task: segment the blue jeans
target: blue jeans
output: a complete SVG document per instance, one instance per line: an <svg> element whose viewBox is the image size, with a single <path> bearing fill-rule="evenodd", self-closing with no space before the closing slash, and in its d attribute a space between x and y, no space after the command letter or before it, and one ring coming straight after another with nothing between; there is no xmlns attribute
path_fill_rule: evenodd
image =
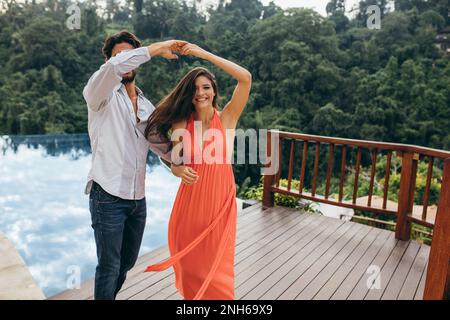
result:
<svg viewBox="0 0 450 320"><path fill-rule="evenodd" d="M89 203L97 250L98 265L96 266L94 297L97 300L114 300L117 294L120 290L126 278L126 274L135 264L138 257L146 222L146 202L145 198L141 200L127 200L111 195L101 188L100 185L94 182L92 188L89 199Z"/></svg>

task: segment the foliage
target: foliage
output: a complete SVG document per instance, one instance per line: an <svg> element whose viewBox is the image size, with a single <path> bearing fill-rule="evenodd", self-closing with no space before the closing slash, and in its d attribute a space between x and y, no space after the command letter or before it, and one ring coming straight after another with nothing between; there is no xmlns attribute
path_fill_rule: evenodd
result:
<svg viewBox="0 0 450 320"><path fill-rule="evenodd" d="M299 201L299 198L276 193L274 199L276 205L293 208L300 208L302 211L317 214L321 214L320 210L317 207L317 203L310 201ZM249 187L246 191L242 193L242 197L246 199L250 199L262 201L263 193L263 178L261 178L259 186ZM298 190L300 184L299 180L291 179L291 188L294 190ZM280 186L287 188L288 184L288 179L280 179ZM307 192L306 188L303 192Z"/></svg>
<svg viewBox="0 0 450 320"><path fill-rule="evenodd" d="M125 5L117 0L108 0L106 9L101 11L95 1L79 3L82 13L80 30L70 30L65 27L70 0L54 0L21 2L1 0L4 9L0 11L0 73L0 134L39 134L55 132L75 133L87 131L87 108L81 93L88 79L103 62L101 47L106 36L123 29L135 32L145 44L172 38L186 39L248 68L253 76L251 97L238 125L242 128L269 128L314 134L422 145L442 149L450 149L450 60L435 44L436 33L450 27L448 1L395 0L395 11L390 11L385 0L361 0L356 15L351 19L345 15L345 1L331 0L325 17L310 9L294 8L283 10L272 2L267 5L258 0L218 1L218 5L202 10L196 1L168 0L127 0ZM139 68L137 83L154 105L169 92L190 68L201 65L208 67L216 74L223 105L231 98L236 82L231 77L207 62L182 56L177 62L156 58ZM258 166L234 165L236 180L243 192L247 187L258 184L260 174ZM382 8L382 29L370 31L365 24L367 6L376 3ZM432 181L431 203L436 200L438 175ZM417 182L420 201L425 181L420 177ZM378 177L375 191L379 192L382 178ZM398 176L393 172L393 184L398 183ZM362 191L367 189L366 180L362 179ZM324 190L322 182L317 188ZM352 190L346 190L347 197ZM336 186L331 189L336 194Z"/></svg>

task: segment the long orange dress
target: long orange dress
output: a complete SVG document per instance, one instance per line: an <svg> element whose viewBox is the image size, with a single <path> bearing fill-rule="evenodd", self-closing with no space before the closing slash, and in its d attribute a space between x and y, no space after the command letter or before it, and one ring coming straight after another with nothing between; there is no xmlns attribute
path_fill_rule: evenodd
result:
<svg viewBox="0 0 450 320"><path fill-rule="evenodd" d="M214 115L208 131L212 130L216 133L205 143L202 151L194 136L194 114L192 114L186 125L187 133L191 136L190 142L191 148L187 148L191 162L190 166L196 171L200 178L191 186L181 183L177 193L169 221L168 240L171 257L165 261L148 267L144 272L155 271L161 271L173 266L175 273L175 285L185 300L234 300L234 264L237 212L235 182L231 164L226 161L226 136L216 109L214 109ZM215 161L201 159L201 163L194 163L194 156L205 154L205 150L209 150L209 154L214 156ZM221 139L216 139L216 134L221 135ZM183 142L190 141L183 137ZM182 152L186 151L185 144Z"/></svg>

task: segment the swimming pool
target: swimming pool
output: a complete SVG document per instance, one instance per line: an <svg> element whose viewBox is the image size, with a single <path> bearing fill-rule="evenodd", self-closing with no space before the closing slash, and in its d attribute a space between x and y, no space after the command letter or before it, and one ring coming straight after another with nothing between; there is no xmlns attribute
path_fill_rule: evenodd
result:
<svg viewBox="0 0 450 320"><path fill-rule="evenodd" d="M82 282L94 276L96 263L95 244L88 206L88 197L83 193L91 158L91 152L88 135L83 134L71 135L9 136L0 137L0 231L6 235L20 253L34 278L44 293L48 297L66 289L68 280L75 270L79 270ZM171 209L179 184L179 179L173 176L159 161L157 157L149 152L146 177L147 223L140 255L167 243L167 225Z"/></svg>

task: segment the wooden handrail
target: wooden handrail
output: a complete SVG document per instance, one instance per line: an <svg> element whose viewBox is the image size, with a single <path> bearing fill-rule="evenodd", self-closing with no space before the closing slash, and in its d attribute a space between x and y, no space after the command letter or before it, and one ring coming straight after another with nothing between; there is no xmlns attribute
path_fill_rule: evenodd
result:
<svg viewBox="0 0 450 320"><path fill-rule="evenodd" d="M323 136L304 134L289 132L274 130L269 130L278 133L281 138L286 138L305 141L308 141L339 145L350 145L369 149L374 148L386 150L393 150L403 152L417 153L422 155L444 159L450 157L450 152L448 151L436 149L413 145L384 142L380 142L372 141L343 138Z"/></svg>
<svg viewBox="0 0 450 320"><path fill-rule="evenodd" d="M427 227L432 227L433 223L427 220L427 212L434 159L441 159L450 158L450 152L446 151L411 145L340 138L303 134L273 130L269 130L268 135L276 134L282 140L290 140L289 168L288 187L285 191L279 184L281 176L282 163L281 154L279 154L278 172L271 176L265 176L264 207L272 206L271 193L278 192L299 197L307 198L311 200L355 209L384 214L395 214L397 219L396 235L398 239L409 240L412 221ZM416 187L416 179L418 162L425 157L429 158L428 164L427 183L424 196L424 204L421 219L411 216L414 204L414 194ZM371 150L372 165L370 186L367 205L356 204L358 193L362 152L365 148ZM382 208L372 206L373 184L377 154L382 150L387 153L387 158L383 196L383 203ZM395 212L387 207L391 160L393 153L402 158L402 166L400 186L398 193L398 208ZM350 204L343 200L343 189L345 173L345 164L351 147L356 149L355 177L353 187L352 200ZM337 147L342 147L341 172L339 186L339 197L338 201L329 199L329 190L334 154ZM326 181L325 199L316 194L319 163L321 144L329 144L329 154ZM291 185L293 170L295 142L303 143L299 192L291 191ZM312 173L312 180L311 195L304 194L306 162L308 147L314 150L314 165ZM282 141L278 145L278 153L282 151ZM270 151L270 138L266 149ZM275 186L268 180L273 180Z"/></svg>
<svg viewBox="0 0 450 320"><path fill-rule="evenodd" d="M279 193L309 200L359 210L396 216L396 227L395 234L397 239L404 240L410 240L412 222L426 226L434 229L424 299L437 299L448 298L450 285L450 151L440 150L412 145L329 137L286 132L274 130L268 130L267 149L272 159L278 159L278 172L264 176L263 208L273 207L274 203L274 194ZM444 173L441 185L441 192L435 224L427 220L427 212L433 167L436 163L436 159L444 160ZM387 157L382 207L372 207L372 198L375 170L377 155L381 150L385 152ZM418 164L424 158L428 158L428 166L423 209L420 217L412 216ZM358 183L363 149L369 149L371 153L371 170L368 200L365 204L357 203ZM388 193L391 163L393 153L402 158L397 211L387 208ZM273 157L271 151L276 151L271 148L271 136L276 134L280 138L278 152L282 153L282 140L290 140L288 188L281 186L280 182L282 166L281 157ZM350 201L343 199L343 188L345 173L345 165L350 153L349 147L356 148L355 178L352 197ZM329 154L326 178L326 188L324 196L316 195L320 150L328 148L320 148L322 144L329 144L328 150ZM338 200L329 199L330 182L335 151L337 147L342 147L342 153L340 167L339 194ZM293 173L295 142L302 143L302 158L299 190L292 190L291 183ZM305 176L308 147L314 150L314 165L312 173L312 188L311 193L304 192Z"/></svg>

